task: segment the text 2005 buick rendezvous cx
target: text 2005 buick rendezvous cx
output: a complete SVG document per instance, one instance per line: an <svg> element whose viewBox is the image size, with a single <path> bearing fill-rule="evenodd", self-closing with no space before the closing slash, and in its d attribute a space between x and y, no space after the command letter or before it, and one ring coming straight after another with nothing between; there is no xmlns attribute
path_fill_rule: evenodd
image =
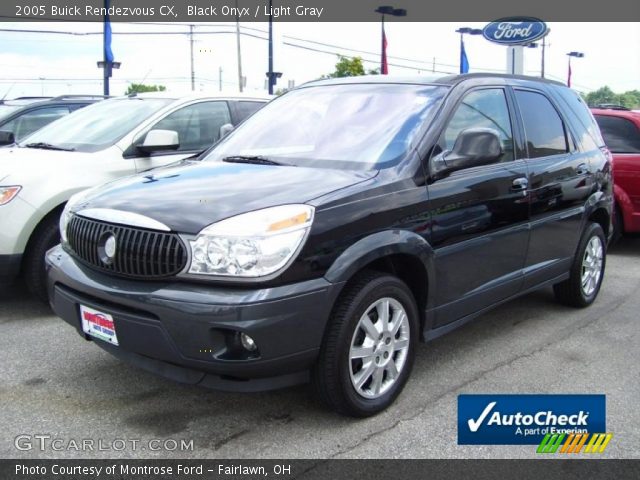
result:
<svg viewBox="0 0 640 480"><path fill-rule="evenodd" d="M363 417L383 410L398 396L410 374L418 341L436 338L501 302L551 284L559 300L579 308L595 300L602 281L612 205L611 160L592 116L577 94L559 84L522 77L474 74L433 79L354 78L314 82L289 92L263 108L200 159L107 184L74 197L68 202L61 221L62 244L48 252L49 292L54 311L87 338L121 359L179 381L222 389L252 391L281 387L311 379L321 399L340 412Z"/></svg>

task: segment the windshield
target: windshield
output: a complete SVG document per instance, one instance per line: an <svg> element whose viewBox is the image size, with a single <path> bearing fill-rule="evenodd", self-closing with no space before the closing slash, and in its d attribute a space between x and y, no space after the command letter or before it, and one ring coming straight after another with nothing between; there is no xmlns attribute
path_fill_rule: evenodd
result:
<svg viewBox="0 0 640 480"><path fill-rule="evenodd" d="M143 99L133 97L107 100L86 107L64 117L42 128L19 143L21 147L34 144L45 144L67 149L85 152L92 152L101 150L114 144L124 136L153 114L170 103L170 99L147 98Z"/></svg>
<svg viewBox="0 0 640 480"><path fill-rule="evenodd" d="M24 106L20 105L12 105L0 104L0 121L15 111L18 110Z"/></svg>
<svg viewBox="0 0 640 480"><path fill-rule="evenodd" d="M351 84L310 87L292 91L275 100L253 115L209 153L205 160L217 160L238 161L239 157L259 157L264 160L290 165L353 169L370 168L383 168L396 163L406 154L420 128L434 113L437 106L446 92L446 87L419 85L393 84Z"/></svg>

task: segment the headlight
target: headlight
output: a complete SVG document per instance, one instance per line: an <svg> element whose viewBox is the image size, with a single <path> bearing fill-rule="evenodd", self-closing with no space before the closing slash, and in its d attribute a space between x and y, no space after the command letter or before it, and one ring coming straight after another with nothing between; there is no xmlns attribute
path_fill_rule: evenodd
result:
<svg viewBox="0 0 640 480"><path fill-rule="evenodd" d="M0 206L7 204L18 194L22 187L20 186L0 186Z"/></svg>
<svg viewBox="0 0 640 480"><path fill-rule="evenodd" d="M194 240L190 242L192 256L189 273L217 276L249 277L253 278L269 275L283 268L296 253L306 237L312 223L314 211L313 207L305 205L284 205L246 213L232 217L209 226L202 230Z"/></svg>

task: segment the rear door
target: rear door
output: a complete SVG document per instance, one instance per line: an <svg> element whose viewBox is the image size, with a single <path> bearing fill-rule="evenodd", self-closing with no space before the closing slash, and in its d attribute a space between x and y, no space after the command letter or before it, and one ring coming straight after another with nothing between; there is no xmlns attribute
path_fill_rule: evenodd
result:
<svg viewBox="0 0 640 480"><path fill-rule="evenodd" d="M455 171L429 185L429 198L432 223L430 241L435 251L436 304L435 317L436 327L463 317L516 294L520 290L528 235L528 207L526 200L527 164L517 153L514 140L514 112L510 105L507 87L499 86L474 89L464 94L440 136L434 155L440 155L451 150L460 132L473 128L489 128L499 136L504 153L495 163Z"/></svg>
<svg viewBox="0 0 640 480"><path fill-rule="evenodd" d="M218 101L205 101L187 105L172 112L141 133L133 143L132 151L136 151L134 146L142 144L148 131L156 129L161 130L172 130L178 132L179 146L176 150L151 153L147 156L136 156L136 168L138 172L166 165L176 161L202 152L219 140L220 136L220 127L231 122L231 117L227 101L220 100Z"/></svg>
<svg viewBox="0 0 640 480"><path fill-rule="evenodd" d="M580 151L561 111L546 93L541 90L515 88L514 93L525 138L527 160L529 172L528 200L530 208L531 231L524 271L525 275L524 288L528 288L561 275L569 270L580 236L585 202L592 190L593 182L589 152Z"/></svg>

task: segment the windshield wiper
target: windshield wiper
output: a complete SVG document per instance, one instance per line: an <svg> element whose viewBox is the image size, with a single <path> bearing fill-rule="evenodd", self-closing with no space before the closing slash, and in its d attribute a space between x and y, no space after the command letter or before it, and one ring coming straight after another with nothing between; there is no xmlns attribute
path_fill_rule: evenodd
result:
<svg viewBox="0 0 640 480"><path fill-rule="evenodd" d="M222 159L223 162L236 163L245 163L265 165L269 165L290 166L289 164L278 162L262 156L258 156L232 155L234 156L229 156Z"/></svg>
<svg viewBox="0 0 640 480"><path fill-rule="evenodd" d="M75 149L73 148L67 148L51 144L44 142L37 142L33 143L29 143L24 146L28 148L33 148L49 150L70 151L75 151Z"/></svg>

